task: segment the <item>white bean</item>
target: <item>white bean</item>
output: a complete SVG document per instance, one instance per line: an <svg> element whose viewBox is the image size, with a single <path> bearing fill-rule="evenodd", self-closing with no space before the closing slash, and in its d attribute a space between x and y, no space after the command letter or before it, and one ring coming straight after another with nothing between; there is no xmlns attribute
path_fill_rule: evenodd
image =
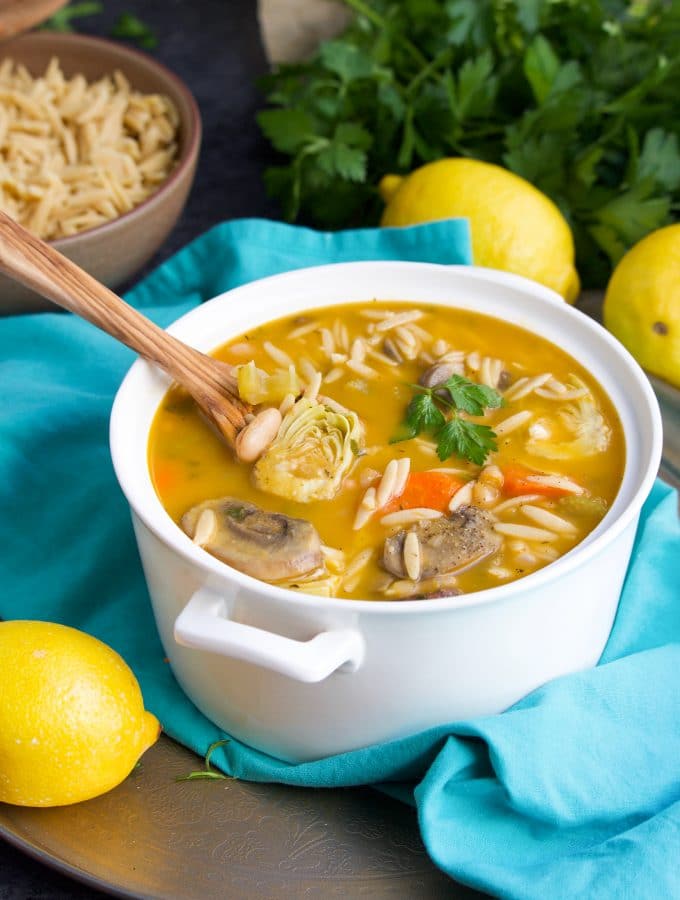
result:
<svg viewBox="0 0 680 900"><path fill-rule="evenodd" d="M235 447L238 459L243 462L254 462L269 446L277 435L282 419L279 409L275 407L268 407L257 414L253 420L236 436Z"/></svg>
<svg viewBox="0 0 680 900"><path fill-rule="evenodd" d="M499 495L499 490L495 485L477 480L472 489L472 500L473 504L482 508L488 508L492 506L497 502Z"/></svg>
<svg viewBox="0 0 680 900"><path fill-rule="evenodd" d="M501 469L496 465L487 465L480 473L478 477L479 482L493 485L494 487L501 488L504 482L504 476Z"/></svg>

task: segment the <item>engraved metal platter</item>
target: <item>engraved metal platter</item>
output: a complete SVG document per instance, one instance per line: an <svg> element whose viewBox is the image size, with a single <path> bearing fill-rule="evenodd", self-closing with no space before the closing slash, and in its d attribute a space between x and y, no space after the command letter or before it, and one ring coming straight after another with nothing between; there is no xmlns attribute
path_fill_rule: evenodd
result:
<svg viewBox="0 0 680 900"><path fill-rule="evenodd" d="M432 864L421 842L414 810L370 788L317 790L228 780L178 782L174 780L201 766L196 755L164 736L143 757L141 766L118 788L96 799L65 808L35 809L0 804L0 836L36 859L96 889L123 897L193 900L257 898L261 900L347 898L422 900L445 898L472 900L483 895L453 882ZM651 379L661 406L664 423L664 457L659 475L676 486L680 486L680 391L656 379ZM599 296L585 296L578 306L597 318Z"/></svg>
<svg viewBox="0 0 680 900"><path fill-rule="evenodd" d="M178 782L174 779L200 767L196 755L163 736L143 757L142 763L120 787L96 799L64 808L34 809L0 804L0 836L44 863L93 887L118 896L170 900L270 898L399 898L474 898L482 895L456 885L432 864L421 843L414 810L371 789L315 790L228 780Z"/></svg>

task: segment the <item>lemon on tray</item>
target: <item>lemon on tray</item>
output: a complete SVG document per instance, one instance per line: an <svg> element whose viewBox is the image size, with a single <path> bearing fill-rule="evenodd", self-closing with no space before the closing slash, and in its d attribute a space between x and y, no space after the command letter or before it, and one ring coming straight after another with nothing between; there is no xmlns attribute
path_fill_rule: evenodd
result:
<svg viewBox="0 0 680 900"><path fill-rule="evenodd" d="M604 324L627 348L644 369L680 388L680 224L674 224L654 231L641 240L626 253L615 268L606 290L603 311Z"/></svg>
<svg viewBox="0 0 680 900"><path fill-rule="evenodd" d="M115 787L130 773L139 758L158 738L160 727L156 718L144 709L142 695L134 674L116 652L97 639L68 626L36 621L0 621L0 801L23 806L54 806L70 804L97 796Z"/></svg>
<svg viewBox="0 0 680 900"><path fill-rule="evenodd" d="M570 303L576 301L580 286L574 263L574 241L569 225L556 205L544 194L524 179L499 166L477 160L462 158L446 158L422 166L406 176L386 175L380 182L380 193L386 205L381 222L382 226L402 226L451 217L467 217L470 224L474 262L479 265L509 271L535 280L558 292Z"/></svg>

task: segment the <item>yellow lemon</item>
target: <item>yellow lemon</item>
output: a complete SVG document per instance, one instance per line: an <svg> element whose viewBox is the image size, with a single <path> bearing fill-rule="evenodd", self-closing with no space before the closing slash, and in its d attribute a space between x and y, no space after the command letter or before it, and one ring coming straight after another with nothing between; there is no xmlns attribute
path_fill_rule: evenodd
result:
<svg viewBox="0 0 680 900"><path fill-rule="evenodd" d="M641 240L626 253L615 268L606 290L603 312L604 323L608 330L618 338L645 369L680 388L680 224L674 224L654 231Z"/></svg>
<svg viewBox="0 0 680 900"><path fill-rule="evenodd" d="M144 709L141 691L133 673L118 654L102 642L82 632L62 625L32 621L0 621L0 801L23 806L53 806L70 804L97 796L115 787L128 775L143 752L157 740L160 729L157 719Z"/></svg>
<svg viewBox="0 0 680 900"><path fill-rule="evenodd" d="M548 197L522 178L499 166L467 158L447 158L421 166L406 177L387 175L381 180L379 188L386 205L381 222L382 226L401 226L452 217L467 217L470 224L474 262L479 265L513 272L535 280L553 289L571 303L578 297L580 285L574 262L574 241L569 225L557 207Z"/></svg>

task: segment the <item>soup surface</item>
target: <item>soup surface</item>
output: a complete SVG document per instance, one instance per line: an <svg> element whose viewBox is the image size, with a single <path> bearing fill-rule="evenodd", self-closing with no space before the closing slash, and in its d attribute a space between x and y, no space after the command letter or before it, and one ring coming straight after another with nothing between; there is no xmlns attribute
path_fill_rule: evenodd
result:
<svg viewBox="0 0 680 900"><path fill-rule="evenodd" d="M608 397L587 371L557 346L518 327L478 313L436 306L374 301L311 311L267 323L229 342L213 354L237 367L240 395L253 403L254 414L269 408L276 438L255 461L241 461L202 419L192 400L178 386L170 389L157 412L149 439L149 466L155 489L168 514L205 550L260 578L317 595L380 600L427 598L481 590L525 576L569 551L597 525L614 499L622 478L626 450L620 423ZM238 562L252 536L241 532L252 523L265 563ZM289 570L272 564L277 552Z"/></svg>

